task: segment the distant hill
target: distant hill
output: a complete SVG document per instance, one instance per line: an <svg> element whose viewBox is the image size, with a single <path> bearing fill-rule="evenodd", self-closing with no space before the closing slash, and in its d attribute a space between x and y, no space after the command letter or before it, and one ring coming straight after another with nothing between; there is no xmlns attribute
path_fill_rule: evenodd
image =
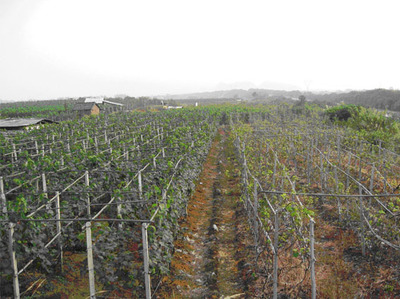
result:
<svg viewBox="0 0 400 299"><path fill-rule="evenodd" d="M334 105L341 102L379 109L395 111L400 111L400 90L395 90L379 89L360 91L338 92L302 92L298 90L291 91L253 88L248 89L235 89L183 94L162 96L157 98L178 100L179 101L186 101L190 102L196 100L200 101L205 100L208 102L219 102L236 100L240 100L261 102L265 100L297 100L300 95L305 95L308 102L309 101L331 105Z"/></svg>
<svg viewBox="0 0 400 299"><path fill-rule="evenodd" d="M216 91L206 92L193 93L173 95L169 95L158 97L159 98L172 99L176 100L189 99L199 99L197 100L206 99L240 99L244 100L263 99L267 99L271 97L282 96L286 96L290 98L294 97L296 98L303 93L299 91L290 91L278 90L258 89L252 88L247 90L243 89L220 90Z"/></svg>
<svg viewBox="0 0 400 299"><path fill-rule="evenodd" d="M243 82L224 83L220 83L213 88L215 90L234 90L241 89L245 90L254 89L280 90L289 91L293 90L297 90L301 89L297 86L285 83L268 81L265 81L260 84L257 85L252 82L248 81L241 81Z"/></svg>
<svg viewBox="0 0 400 299"><path fill-rule="evenodd" d="M306 96L309 100L321 101L329 104L333 104L337 103L342 102L349 104L361 105L367 107L379 109L385 109L393 111L400 111L400 90L375 89L373 90L357 91L353 91L342 93L333 93L319 94L307 93Z"/></svg>

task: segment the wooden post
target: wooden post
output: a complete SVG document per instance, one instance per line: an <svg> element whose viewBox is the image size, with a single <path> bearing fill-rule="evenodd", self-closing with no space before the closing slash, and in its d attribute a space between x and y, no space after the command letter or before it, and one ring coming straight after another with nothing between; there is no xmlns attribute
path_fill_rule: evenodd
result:
<svg viewBox="0 0 400 299"><path fill-rule="evenodd" d="M338 189L339 183L338 178L337 167L334 168L335 182L335 189L337 190L335 190L338 195L339 190ZM340 197L336 197L336 199L338 207L338 214L339 222L341 222L341 204Z"/></svg>
<svg viewBox="0 0 400 299"><path fill-rule="evenodd" d="M307 157L306 155L307 163L306 161L307 167L307 182L309 186L311 183L311 178L310 174L311 170L311 165L309 164L311 164L310 160L311 160L310 154L310 150L307 151Z"/></svg>
<svg viewBox="0 0 400 299"><path fill-rule="evenodd" d="M96 136L95 135L94 139L95 151L97 155L98 152L98 141Z"/></svg>
<svg viewBox="0 0 400 299"><path fill-rule="evenodd" d="M42 173L41 177L42 179L42 189L44 198L47 202L48 197L47 188L46 176L45 173ZM51 214L52 216L53 210L52 212L51 204L47 203L46 204L47 213Z"/></svg>
<svg viewBox="0 0 400 299"><path fill-rule="evenodd" d="M129 153L128 155L129 151L127 149L126 144L124 144L123 148L125 161L128 162L129 158Z"/></svg>
<svg viewBox="0 0 400 299"><path fill-rule="evenodd" d="M16 256L14 248L14 242L13 238L14 232L14 228L16 224L10 222L8 227L9 231L9 243L8 245L9 253L11 261L11 265L13 272L13 280L14 298L20 298L19 284L18 275L18 270ZM0 195L2 206L2 212L6 218L4 219L8 219L8 213L5 193L4 190L4 186L3 177L0 177Z"/></svg>
<svg viewBox="0 0 400 299"><path fill-rule="evenodd" d="M47 186L46 177L45 173L42 173L42 187L43 193L44 193L46 198L48 197L47 190Z"/></svg>
<svg viewBox="0 0 400 299"><path fill-rule="evenodd" d="M274 232L274 250L273 269L273 299L277 299L278 291L278 260L279 232L279 220L278 209L276 209L275 212L274 219L275 217L275 222L274 227L275 225Z"/></svg>
<svg viewBox="0 0 400 299"><path fill-rule="evenodd" d="M122 210L122 206L119 202L117 205L117 219L122 219L122 215L121 210ZM121 228L123 227L122 223L123 225L122 221L121 223L119 223L118 227ZM118 203L120 200L120 199L118 196L117 199Z"/></svg>
<svg viewBox="0 0 400 299"><path fill-rule="evenodd" d="M13 280L14 298L15 298L19 299L20 297L19 283L18 276L18 270L16 256L13 244L14 242L13 238L15 223L10 222L9 225L9 252L11 260L11 265L13 272Z"/></svg>
<svg viewBox="0 0 400 299"><path fill-rule="evenodd" d="M254 179L254 190L253 197L254 195L253 202L254 209L253 214L253 218L255 234L255 238L256 248L258 247L258 210L258 193L256 181Z"/></svg>
<svg viewBox="0 0 400 299"><path fill-rule="evenodd" d="M94 271L93 256L92 239L91 226L91 222L86 222L86 235L87 251L88 267L89 279L90 299L95 299L95 284Z"/></svg>
<svg viewBox="0 0 400 299"><path fill-rule="evenodd" d="M2 207L2 212L8 219L8 215L6 199L4 188L4 186L3 177L0 177L0 195Z"/></svg>
<svg viewBox="0 0 400 299"><path fill-rule="evenodd" d="M359 200L360 224L360 228L362 251L362 256L365 256L366 253L365 248L365 240L364 231L365 233L363 214L364 216L363 201L362 195L363 193L361 185L359 185L359 196L360 194ZM361 158L359 160L359 175L358 177L360 183L362 178L362 173Z"/></svg>
<svg viewBox="0 0 400 299"><path fill-rule="evenodd" d="M370 190L371 194L373 194L374 182L374 175L375 167L375 163L373 163L371 173L370 186ZM369 201L369 208L371 207L371 203L372 199L370 196Z"/></svg>
<svg viewBox="0 0 400 299"><path fill-rule="evenodd" d="M16 148L15 144L13 142L12 146L13 150L14 161L15 163L18 159Z"/></svg>
<svg viewBox="0 0 400 299"><path fill-rule="evenodd" d="M165 150L163 146L162 151L162 157L165 158Z"/></svg>
<svg viewBox="0 0 400 299"><path fill-rule="evenodd" d="M346 191L349 187L349 178L351 166L351 153L349 153L349 157L347 165L347 169L346 184Z"/></svg>
<svg viewBox="0 0 400 299"><path fill-rule="evenodd" d="M58 242L59 255L60 269L62 274L63 272L63 248L62 237L61 222L60 199L59 193L57 190L56 195L55 205L56 207L56 219L59 221L56 221L57 234L59 235L58 238Z"/></svg>
<svg viewBox="0 0 400 299"><path fill-rule="evenodd" d="M148 224L143 223L142 226L142 233L143 251L144 267L145 283L145 287L146 299L151 299L151 280L149 268L149 261L148 240L148 232L147 230Z"/></svg>
<svg viewBox="0 0 400 299"><path fill-rule="evenodd" d="M142 178L141 171L139 171L138 174L138 184L139 194L139 198L142 198Z"/></svg>
<svg viewBox="0 0 400 299"><path fill-rule="evenodd" d="M324 173L323 160L322 153L320 153L320 177L321 191L323 194L324 190Z"/></svg>
<svg viewBox="0 0 400 299"><path fill-rule="evenodd" d="M39 150L37 141L35 139L35 150L37 155L39 155Z"/></svg>
<svg viewBox="0 0 400 299"><path fill-rule="evenodd" d="M91 216L91 210L90 203L91 205L90 198L90 197L88 193L87 194L87 215L90 220ZM89 175L88 171L85 171L85 184L87 191L88 191L90 183L89 179Z"/></svg>
<svg viewBox="0 0 400 299"><path fill-rule="evenodd" d="M363 204L361 194L362 196L362 190L360 185L359 187L359 192L360 196L359 199L360 225L361 244L362 246L362 256L365 256L366 254L365 242L365 238L364 233L365 235L364 221L363 217L364 213Z"/></svg>
<svg viewBox="0 0 400 299"><path fill-rule="evenodd" d="M275 189L276 189L275 186L275 177L276 173L277 161L277 155L276 157L275 153L273 153L274 159L274 164L272 178L272 188Z"/></svg>
<svg viewBox="0 0 400 299"><path fill-rule="evenodd" d="M316 289L315 270L315 263L314 244L314 220L312 219L310 219L310 251L311 257L310 255L311 261L311 279L312 297L310 298L315 299L316 297Z"/></svg>
<svg viewBox="0 0 400 299"><path fill-rule="evenodd" d="M386 161L384 161L383 164L383 172L384 182L383 186L384 188L384 192L385 194L389 193L387 191L387 178L386 165Z"/></svg>
<svg viewBox="0 0 400 299"><path fill-rule="evenodd" d="M349 179L350 174L351 162L351 155L349 152L349 157L348 161L346 177L346 192L348 192L350 181L350 177ZM346 199L346 215L347 221L349 218L349 199Z"/></svg>
<svg viewBox="0 0 400 299"><path fill-rule="evenodd" d="M337 138L337 157L338 161L341 161L341 142L340 135L338 135Z"/></svg>

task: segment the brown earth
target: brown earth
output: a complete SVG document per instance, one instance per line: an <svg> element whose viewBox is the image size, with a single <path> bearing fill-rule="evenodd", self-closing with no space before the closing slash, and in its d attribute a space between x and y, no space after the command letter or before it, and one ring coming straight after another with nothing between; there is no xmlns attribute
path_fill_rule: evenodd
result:
<svg viewBox="0 0 400 299"><path fill-rule="evenodd" d="M175 251L171 266L171 274L164 279L161 289L156 294L157 298L243 298L252 297L249 285L252 275L248 262L251 258L251 236L240 198L240 179L238 167L235 163L233 147L224 129L220 129L217 134L205 163L197 184L197 188L189 202L187 217L182 220L183 234L175 243Z"/></svg>

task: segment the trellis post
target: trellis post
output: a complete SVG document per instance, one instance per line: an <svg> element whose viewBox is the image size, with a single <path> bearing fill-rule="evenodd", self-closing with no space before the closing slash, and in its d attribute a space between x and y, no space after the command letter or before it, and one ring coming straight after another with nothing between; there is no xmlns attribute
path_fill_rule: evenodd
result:
<svg viewBox="0 0 400 299"><path fill-rule="evenodd" d="M147 227L148 229L148 224L144 223L142 225L142 235L143 251L144 267L145 283L145 287L146 299L151 299L151 281L149 267L149 261L148 240L148 232Z"/></svg>
<svg viewBox="0 0 400 299"><path fill-rule="evenodd" d="M335 182L335 188L336 193L339 193L339 186L338 188L339 184L338 177L337 169L335 166L334 170ZM341 204L340 197L336 197L336 199L338 207L338 212L339 222L341 222Z"/></svg>
<svg viewBox="0 0 400 299"><path fill-rule="evenodd" d="M13 239L15 223L9 222L9 228L8 226L9 234L9 241L8 245L9 253L11 261L11 265L13 273L13 282L14 298L20 298L19 284L18 275L18 270L16 256L13 243L15 243ZM4 188L4 186L3 177L0 177L0 195L2 206L2 212L6 218L4 219L8 219L8 213L5 193Z"/></svg>
<svg viewBox="0 0 400 299"><path fill-rule="evenodd" d="M254 208L253 214L253 218L255 230L255 236L256 248L258 245L258 221L257 217L258 213L258 196L257 183L255 179L253 179L254 183L254 192L253 196L254 196L253 202Z"/></svg>
<svg viewBox="0 0 400 299"><path fill-rule="evenodd" d="M360 186L359 188L359 195L360 195L358 200L359 200L360 219L360 232L361 238L362 252L362 256L365 256L366 254L365 242L365 238L364 233L365 235L364 221L363 217L364 213L362 198L362 190Z"/></svg>
<svg viewBox="0 0 400 299"><path fill-rule="evenodd" d="M272 178L272 188L276 189L275 188L275 177L276 173L277 161L277 157L275 153L273 153L274 157L274 164Z"/></svg>
<svg viewBox="0 0 400 299"><path fill-rule="evenodd" d="M91 222L86 222L86 238L88 267L89 281L90 297L91 299L95 299L95 286L94 269L93 256L92 239L91 226Z"/></svg>
<svg viewBox="0 0 400 299"><path fill-rule="evenodd" d="M316 297L316 287L315 268L315 262L314 243L314 220L312 219L310 219L310 245L311 271L311 283L312 295L312 299L315 299Z"/></svg>
<svg viewBox="0 0 400 299"><path fill-rule="evenodd" d="M58 190L56 193L56 198L55 202L56 208L56 219L59 221L56 221L57 232L58 238L59 257L60 265L60 269L62 274L63 272L63 248L62 239L61 220L60 201L60 196Z"/></svg>
<svg viewBox="0 0 400 299"><path fill-rule="evenodd" d="M67 142L66 149L68 153L71 153L70 142L69 143L69 138L67 138Z"/></svg>
<svg viewBox="0 0 400 299"><path fill-rule="evenodd" d="M375 167L375 163L373 163L372 166L371 174L370 185L370 190L371 194L373 194L374 182L374 175ZM370 196L369 201L369 207L371 207L372 198Z"/></svg>
<svg viewBox="0 0 400 299"><path fill-rule="evenodd" d="M141 171L139 171L138 174L138 182L139 194L139 198L142 198L142 178Z"/></svg>
<svg viewBox="0 0 400 299"><path fill-rule="evenodd" d="M16 162L18 159L16 148L15 144L13 142L12 146L13 150L13 155L11 156L14 156L14 161L12 162Z"/></svg>
<svg viewBox="0 0 400 299"><path fill-rule="evenodd" d="M13 245L14 241L13 239L15 223L10 222L9 225L9 252L11 260L11 265L13 273L13 280L14 298L19 299L20 297L19 283L18 276L18 269L15 251Z"/></svg>
<svg viewBox="0 0 400 299"><path fill-rule="evenodd" d="M7 218L7 207L6 198L4 190L4 186L3 177L0 177L0 195L2 207L2 212Z"/></svg>
<svg viewBox="0 0 400 299"><path fill-rule="evenodd" d="M364 215L363 199L362 196L363 192L360 182L359 184L359 196L360 194L358 201L359 199L360 224L360 228L362 251L362 256L365 256L366 252L365 245L365 232L363 215ZM362 179L362 161L360 156L359 161L359 172L358 177L359 183ZM361 140L360 143L362 145Z"/></svg>
<svg viewBox="0 0 400 299"><path fill-rule="evenodd" d="M278 209L275 209L274 218L275 221L274 226L275 226L274 233L274 250L273 269L273 299L277 299L278 291L278 260L279 230L279 218Z"/></svg>
<svg viewBox="0 0 400 299"><path fill-rule="evenodd" d="M91 205L89 193L87 193L87 215L89 219L91 216L91 212L90 203ZM87 189L88 190L90 183L89 176L89 172L87 171L85 171L85 185Z"/></svg>
<svg viewBox="0 0 400 299"><path fill-rule="evenodd" d="M97 155L98 153L98 141L96 136L95 135L94 139L95 151Z"/></svg>
<svg viewBox="0 0 400 299"><path fill-rule="evenodd" d="M323 162L322 151L320 154L320 180L321 188L321 192L324 192L324 169Z"/></svg>
<svg viewBox="0 0 400 299"><path fill-rule="evenodd" d="M36 155L39 155L39 150L37 141L35 139L35 147Z"/></svg>
<svg viewBox="0 0 400 299"><path fill-rule="evenodd" d="M351 155L349 152L349 157L347 166L346 181L346 190L348 190L350 182L350 176L351 160ZM346 217L348 220L349 216L349 200L346 199Z"/></svg>
<svg viewBox="0 0 400 299"><path fill-rule="evenodd" d="M42 173L41 177L42 181L42 187L43 195L45 199L48 199L48 195L47 190L48 192L47 188L46 175L45 173ZM48 204L46 204L46 209L49 211L51 211L51 204L46 203Z"/></svg>

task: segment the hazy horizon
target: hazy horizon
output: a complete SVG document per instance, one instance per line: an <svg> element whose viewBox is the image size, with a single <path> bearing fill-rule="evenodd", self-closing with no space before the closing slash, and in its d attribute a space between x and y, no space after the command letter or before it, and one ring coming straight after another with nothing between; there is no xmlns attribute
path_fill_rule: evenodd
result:
<svg viewBox="0 0 400 299"><path fill-rule="evenodd" d="M1 0L0 5L0 100L5 101L51 99L69 97L127 94L133 96L150 96L219 90L219 87L246 86L253 88L280 89L273 86L309 91L365 90L379 88L400 89L397 71L400 66L398 56L400 44L396 39L399 22L397 16L398 3L394 1L321 1L313 0L297 1L293 0L279 1L193 1L173 0L169 1L89 0Z"/></svg>

